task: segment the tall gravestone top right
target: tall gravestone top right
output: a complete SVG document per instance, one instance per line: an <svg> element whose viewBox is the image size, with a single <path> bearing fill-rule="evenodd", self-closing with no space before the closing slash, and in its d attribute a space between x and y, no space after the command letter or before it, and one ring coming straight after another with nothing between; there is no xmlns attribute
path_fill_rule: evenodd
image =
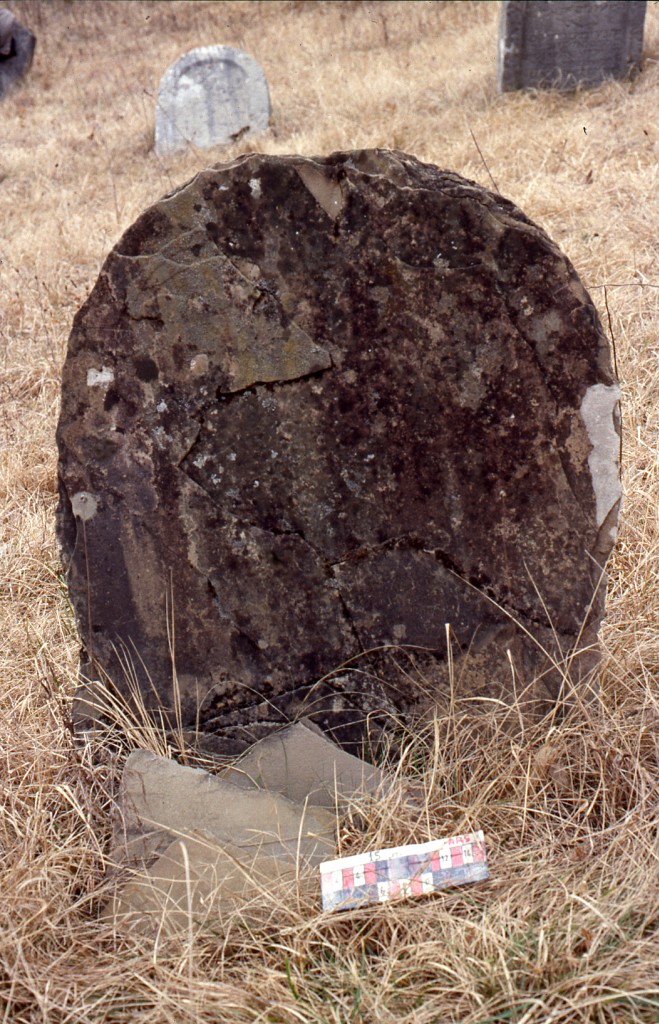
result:
<svg viewBox="0 0 659 1024"><path fill-rule="evenodd" d="M624 78L639 70L643 43L643 32L646 0L541 0L504 0L501 11L497 76L498 91L502 92L528 88L571 90L580 85L593 86L611 78Z"/></svg>

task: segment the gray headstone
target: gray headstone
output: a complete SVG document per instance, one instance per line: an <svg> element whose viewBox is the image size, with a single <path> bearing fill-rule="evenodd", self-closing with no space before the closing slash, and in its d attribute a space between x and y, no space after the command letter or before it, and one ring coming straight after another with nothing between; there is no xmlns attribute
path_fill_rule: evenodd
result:
<svg viewBox="0 0 659 1024"><path fill-rule="evenodd" d="M155 147L159 154L180 150L189 145L203 149L259 134L267 129L270 112L270 102L267 82L261 66L249 55L232 47L214 45L192 49L169 67L162 77L159 89L156 112Z"/></svg>
<svg viewBox="0 0 659 1024"><path fill-rule="evenodd" d="M239 749L301 715L308 715L343 744L360 743L365 722L409 716L452 687L498 700L519 694L545 705L592 670L597 629L604 610L602 570L615 538L619 496L618 389L612 374L608 343L592 303L567 258L512 203L478 185L401 153L369 149L317 158L250 155L205 171L143 213L110 253L90 297L75 319L64 370L61 414L59 534L85 653L84 676L111 679L124 688L128 665L148 700L173 708L173 656L183 725L220 750ZM376 651L384 644L412 647L419 671L400 673Z"/></svg>
<svg viewBox="0 0 659 1024"><path fill-rule="evenodd" d="M10 55L13 34L18 24L16 17L11 11L5 8L0 8L0 57L6 57Z"/></svg>
<svg viewBox="0 0 659 1024"><path fill-rule="evenodd" d="M646 4L645 0L504 0L501 9L498 62L498 90L502 92L526 88L570 90L580 85L594 86L609 78L624 78L639 69L643 42L643 30Z"/></svg>
<svg viewBox="0 0 659 1024"><path fill-rule="evenodd" d="M4 95L12 85L20 81L27 73L31 66L36 45L36 38L34 34L20 23L12 12L5 8L0 8L0 98Z"/></svg>

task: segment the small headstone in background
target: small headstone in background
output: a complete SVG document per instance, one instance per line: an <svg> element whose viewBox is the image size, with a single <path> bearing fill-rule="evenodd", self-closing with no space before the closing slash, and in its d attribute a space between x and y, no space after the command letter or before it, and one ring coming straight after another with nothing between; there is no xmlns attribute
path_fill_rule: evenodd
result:
<svg viewBox="0 0 659 1024"><path fill-rule="evenodd" d="M5 8L0 8L0 98L4 95L12 85L20 80L30 69L36 44L36 38L34 34L20 23L12 12Z"/></svg>
<svg viewBox="0 0 659 1024"><path fill-rule="evenodd" d="M193 48L168 68L161 79L156 110L155 149L160 154L184 149L190 145L204 150L217 144L228 144L240 138L256 135L267 130L270 112L270 102L267 82L262 68L251 56L235 48L218 45Z"/></svg>
<svg viewBox="0 0 659 1024"><path fill-rule="evenodd" d="M571 90L579 85L594 86L609 78L624 78L639 69L643 42L643 32L646 4L644 0L504 0L501 10L497 78L498 90L502 92L528 88Z"/></svg>

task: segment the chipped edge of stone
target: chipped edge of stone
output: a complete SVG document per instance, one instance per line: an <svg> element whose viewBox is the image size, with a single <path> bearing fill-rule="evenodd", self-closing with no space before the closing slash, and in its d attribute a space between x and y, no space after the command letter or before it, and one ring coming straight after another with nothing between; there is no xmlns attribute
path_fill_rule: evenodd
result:
<svg viewBox="0 0 659 1024"><path fill-rule="evenodd" d="M309 162L297 164L296 169L298 175L305 186L325 213L333 220L337 219L344 209L346 198L340 183L329 176L321 167Z"/></svg>
<svg viewBox="0 0 659 1024"><path fill-rule="evenodd" d="M601 527L622 496L620 477L620 442L619 423L621 391L617 384L607 385L599 383L587 388L581 403L580 414L585 426L591 446L588 461L595 498L597 528ZM612 541L615 541L615 527L612 527Z"/></svg>

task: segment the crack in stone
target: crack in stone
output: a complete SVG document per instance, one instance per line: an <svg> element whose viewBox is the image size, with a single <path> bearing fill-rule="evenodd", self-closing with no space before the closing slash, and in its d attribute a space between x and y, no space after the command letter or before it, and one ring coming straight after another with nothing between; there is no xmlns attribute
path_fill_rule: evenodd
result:
<svg viewBox="0 0 659 1024"><path fill-rule="evenodd" d="M584 516L588 515L583 507L582 501L577 494L566 467L569 466L570 462L569 456L563 447L557 447L557 451L563 474L571 494L573 495L575 502Z"/></svg>
<svg viewBox="0 0 659 1024"><path fill-rule="evenodd" d="M334 567L356 562L380 551L390 551L407 544L411 551L419 551L432 556L444 570L477 594L518 628L533 626L552 628L558 637L569 637L573 635L553 629L550 621L521 610L500 597L497 599L491 581L468 573L448 554L440 548L427 548L419 538L410 534L391 537L375 545L363 546L347 553L340 558L328 562L324 553L308 540L303 530L299 528L284 529L272 526L268 527L231 515L232 520L242 529L257 529L274 536L296 536L315 556L340 603L344 620L361 652L365 652L365 646L354 622L349 605L333 572ZM329 370L321 370L301 377L294 381L261 382L227 395L222 394L221 401L232 401L258 387L270 391L298 381L321 376ZM210 404L199 413L200 423L197 435L178 465L190 480L198 486L217 504L216 498L199 482L190 477L182 463L190 456L203 430L204 416ZM311 680L300 685L311 685Z"/></svg>
<svg viewBox="0 0 659 1024"><path fill-rule="evenodd" d="M271 526L268 527L242 519L229 513L224 513L241 529L246 530L255 529L273 536L282 536L297 537L314 555L327 580L336 594L347 626L350 630L358 646L360 652L364 652L364 645L353 621L350 611L338 584L331 574L331 570L333 563L329 564L321 551L307 539L302 529L288 529ZM178 465L181 470L191 482L197 486L217 504L216 500L204 486L189 475L181 464L188 456L194 447L196 440ZM215 587L208 575L203 573L212 591L215 602L219 609L219 596ZM198 432L203 428L203 419Z"/></svg>
<svg viewBox="0 0 659 1024"><path fill-rule="evenodd" d="M251 698L234 700L230 708L214 707L212 693L210 699L211 707L200 716L200 724L203 732L222 739L232 740L242 733L248 742L253 742L258 733L267 732L283 724L289 724L301 715L323 722L326 728L331 728L333 715L338 711L335 705L337 698L341 705L339 713L344 715L351 712L358 716L358 721L363 721L365 710L358 699L363 694L355 694L345 687L345 682L351 675L351 671L337 669L335 674L329 673L319 679L313 677L285 688L270 696L251 690ZM371 695L371 711L382 710L382 697L375 698ZM249 715L250 711L257 713L251 722ZM217 693L218 698L224 701L224 695Z"/></svg>
<svg viewBox="0 0 659 1024"><path fill-rule="evenodd" d="M216 399L223 404L234 401L242 396L254 392L258 387L271 392L291 384L296 384L308 380L319 379L336 368L331 355L330 356L330 366L303 373L298 376L274 381L255 381L241 388L234 390L223 390L219 386L216 391Z"/></svg>
<svg viewBox="0 0 659 1024"><path fill-rule="evenodd" d="M402 546L406 541L410 551L418 551L432 556L449 574L458 579L515 625L527 624L545 628L550 628L559 636L567 637L572 635L558 630L553 627L549 618L543 619L520 609L501 598L496 599L496 593L490 581L485 578L467 574L452 557L440 548L435 549L424 547L423 542L413 535L403 535L388 539L376 545L362 547L331 563L329 568L356 562L377 552L393 550Z"/></svg>
<svg viewBox="0 0 659 1024"><path fill-rule="evenodd" d="M198 427L195 435L192 441L176 463L177 468L181 470L185 475L189 479L198 486L200 486L197 481L190 477L183 465L190 455L199 441L204 426L205 420L206 407L194 414L191 418L198 420ZM202 487L206 494L210 493L206 489Z"/></svg>
<svg viewBox="0 0 659 1024"><path fill-rule="evenodd" d="M522 314L514 310L507 300L505 303L505 311L511 326L529 351L539 377L542 382L542 390L553 410L555 417L558 418L558 401L554 394L552 386L546 379L546 371L537 352L536 344L533 339L524 332L521 325ZM508 293L504 292L505 297Z"/></svg>
<svg viewBox="0 0 659 1024"><path fill-rule="evenodd" d="M147 321L159 323L164 325L164 321L160 313L143 313L138 315L130 312L130 311L126 305L125 309L128 319L135 322L140 322Z"/></svg>
<svg viewBox="0 0 659 1024"><path fill-rule="evenodd" d="M475 586L486 585L483 580L479 580L475 577L468 577L453 559L439 548L435 549L426 548L421 540L413 534L402 534L385 540L376 544L361 547L349 552L344 556L330 563L330 567L358 561L376 552L394 550L406 543L411 550L433 555L446 569L463 580L467 580Z"/></svg>
<svg viewBox="0 0 659 1024"><path fill-rule="evenodd" d="M510 323L529 351L544 383L544 393L548 404L551 404L553 410L555 424L559 418L559 408L558 401L554 394L554 390L546 377L546 372L537 351L536 344L532 338L522 329L522 317L510 304L507 300L507 291L499 288L497 290L504 299L505 311ZM564 479L582 515L587 516L587 512L583 506L582 499L577 495L566 467L566 462L569 466L569 457L562 447L557 446L556 450L561 466Z"/></svg>
<svg viewBox="0 0 659 1024"><path fill-rule="evenodd" d="M197 355L206 362L205 371L210 365L208 351L199 351L195 343L196 335L221 335L223 342L211 344L215 369L226 382L220 393L238 393L261 383L296 381L334 366L330 352L307 333L285 307L277 286L265 278L258 267L254 266L258 279L248 275L219 248L215 255L197 259L194 263L174 260L161 252L156 256L116 258L144 261L138 280L129 281L121 301L126 318L135 323L146 322L163 325L166 318L170 331L180 331L192 357ZM191 279L199 276L204 269L207 301L200 297L190 306Z"/></svg>
<svg viewBox="0 0 659 1024"><path fill-rule="evenodd" d="M332 568L336 563L328 563L325 554L308 540L302 529L288 529L271 526L267 527L230 515L232 519L240 529L257 529L272 536L296 536L313 553L338 599L346 625L349 629L361 653L365 650L363 642L353 621L350 610L338 583L331 573ZM203 412L199 430L193 443L178 464L182 472L217 504L216 500L212 494L199 482L190 477L182 463L188 458L195 446L203 428ZM276 386L281 386L280 382L268 382L260 386L273 390ZM209 585L212 589L217 604L218 598L217 592L210 579L206 577ZM242 392L231 395L231 399L238 396L251 388L246 388ZM317 376L328 371L319 371L311 376Z"/></svg>
<svg viewBox="0 0 659 1024"><path fill-rule="evenodd" d="M289 380L279 381L258 381L236 391L225 392L218 386L215 400L205 403L202 408L191 415L191 419L198 419L198 428L192 441L176 464L179 469L217 503L216 498L204 485L190 476L183 464L191 455L200 440L209 413L213 407L219 403L223 405L229 404L244 395L255 392L257 388L272 392L287 385L320 378L335 368L332 360L331 366L325 369L317 370ZM257 524L244 524L255 526ZM302 539L306 540L300 532Z"/></svg>
<svg viewBox="0 0 659 1024"><path fill-rule="evenodd" d="M207 692L203 703L210 705L206 708L200 707L198 721L203 731L219 737L232 738L241 730L248 733L252 726L262 729L290 723L291 719L289 704L292 698L298 710L293 713L308 715L329 713L328 703L338 697L343 703L343 711L351 709L362 714L363 710L354 697L341 683L350 676L351 670L337 666L335 670L326 673L320 678L313 676L298 681L272 694L272 688L267 686L263 692L231 678L225 678L219 681ZM224 703L227 697L222 688L228 685L237 690L229 707L215 707L214 699ZM219 604L219 595L212 580L206 576L208 586L215 602ZM249 719L249 711L257 711L257 716L252 723ZM364 652L360 642L360 654Z"/></svg>
<svg viewBox="0 0 659 1024"><path fill-rule="evenodd" d="M518 625L522 622L544 628L553 628L549 619L542 619L518 608L501 597L497 599L492 584L484 578L468 575L460 569L456 562L440 549L430 549L422 548L423 551L434 556L437 561L452 575L461 580L466 586L475 591L494 608L501 613L514 625ZM570 636L554 630L557 635Z"/></svg>
<svg viewBox="0 0 659 1024"><path fill-rule="evenodd" d="M357 628L356 624L354 623L351 611L338 583L334 577L330 573L329 566L326 570L326 577L336 594L341 607L346 624L354 638L358 646L360 653L365 653L365 647Z"/></svg>

